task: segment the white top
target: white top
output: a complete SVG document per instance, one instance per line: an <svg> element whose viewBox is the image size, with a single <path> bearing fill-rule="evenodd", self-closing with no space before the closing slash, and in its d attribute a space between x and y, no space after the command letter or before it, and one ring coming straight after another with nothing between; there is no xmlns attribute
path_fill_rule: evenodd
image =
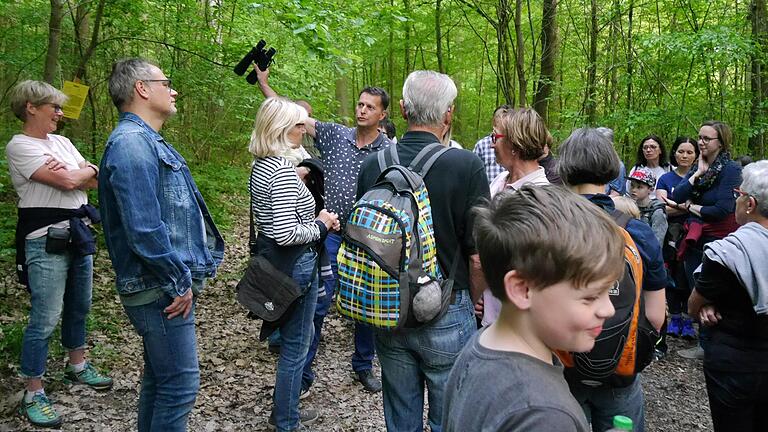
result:
<svg viewBox="0 0 768 432"><path fill-rule="evenodd" d="M280 245L294 245L310 243L319 239L321 234L320 229L314 221L315 201L310 192L299 178L293 165L284 157L271 156L256 159L252 171L249 184L255 225L258 232L274 240Z"/></svg>
<svg viewBox="0 0 768 432"><path fill-rule="evenodd" d="M79 164L85 160L68 138L59 135L48 134L46 139L40 139L21 134L13 135L6 147L6 152L11 180L19 197L18 208L41 207L75 209L87 203L87 194L81 190L64 191L48 185L32 180L31 176L43 165L50 155L66 165L66 169L80 169ZM29 234L26 238L33 239L46 234L47 226ZM60 227L68 227L68 220L54 225Z"/></svg>

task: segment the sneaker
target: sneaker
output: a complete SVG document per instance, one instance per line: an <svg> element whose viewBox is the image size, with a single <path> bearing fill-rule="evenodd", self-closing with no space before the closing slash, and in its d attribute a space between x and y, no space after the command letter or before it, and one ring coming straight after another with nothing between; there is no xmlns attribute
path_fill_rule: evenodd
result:
<svg viewBox="0 0 768 432"><path fill-rule="evenodd" d="M682 326L680 334L683 339L690 340L695 340L697 336L694 328L692 319L688 318L682 318Z"/></svg>
<svg viewBox="0 0 768 432"><path fill-rule="evenodd" d="M79 383L87 385L98 391L102 391L111 389L113 382L112 378L102 375L90 362L86 362L85 368L81 371L76 373L71 365L67 363L64 379L72 383Z"/></svg>
<svg viewBox="0 0 768 432"><path fill-rule="evenodd" d="M670 320L667 326L667 335L674 337L680 337L682 332L683 321L681 315L672 315Z"/></svg>
<svg viewBox="0 0 768 432"><path fill-rule="evenodd" d="M310 409L299 409L299 421L300 423L298 428L293 430L303 430L303 426L307 426L312 424L320 417L317 411ZM276 430L276 422L274 416L274 410L270 416L268 420L268 428L271 430Z"/></svg>
<svg viewBox="0 0 768 432"><path fill-rule="evenodd" d="M666 351L656 348L653 355L654 361L660 361L664 359L666 355Z"/></svg>
<svg viewBox="0 0 768 432"><path fill-rule="evenodd" d="M376 378L373 373L371 369L356 372L354 379L362 384L365 390L373 393L378 392L382 390L382 386L381 381Z"/></svg>
<svg viewBox="0 0 768 432"><path fill-rule="evenodd" d="M299 399L302 400L303 400L310 396L311 394L310 388L308 387L302 387L301 392L300 390L300 395Z"/></svg>
<svg viewBox="0 0 768 432"><path fill-rule="evenodd" d="M26 418L35 426L51 428L57 428L61 426L62 420L60 416L54 409L50 401L45 394L40 393L36 393L33 397L31 402L27 403L22 399L19 409L19 413Z"/></svg>
<svg viewBox="0 0 768 432"><path fill-rule="evenodd" d="M695 346L695 347L687 349L680 350L677 352L679 356L687 359L700 360L704 360L704 349L699 346Z"/></svg>

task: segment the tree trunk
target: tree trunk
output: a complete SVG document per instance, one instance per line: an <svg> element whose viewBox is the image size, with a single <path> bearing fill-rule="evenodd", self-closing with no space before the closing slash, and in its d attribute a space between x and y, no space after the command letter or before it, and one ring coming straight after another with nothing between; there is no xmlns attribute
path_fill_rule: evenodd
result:
<svg viewBox="0 0 768 432"><path fill-rule="evenodd" d="M519 105L523 106L527 105L527 81L524 67L524 40L521 23L522 7L522 0L516 0L514 19L516 51L516 70L518 81L518 95Z"/></svg>
<svg viewBox="0 0 768 432"><path fill-rule="evenodd" d="M768 43L768 22L766 22L766 5L765 0L752 0L749 13L752 29L752 38L755 48L751 56L751 104L749 118L752 133L749 139L749 151L757 159L763 159L765 155L765 132L763 131L765 119L765 110L763 106L768 95L768 71L764 70L766 54L764 50L765 43Z"/></svg>
<svg viewBox="0 0 768 432"><path fill-rule="evenodd" d="M546 124L548 117L548 106L549 100L552 94L552 84L554 80L554 69L557 50L557 25L556 16L557 0L544 0L542 10L542 28L541 37L542 41L541 52L541 61L540 74L534 99L534 107Z"/></svg>
<svg viewBox="0 0 768 432"><path fill-rule="evenodd" d="M595 126L596 116L596 102L597 94L596 89L597 55L598 34L597 5L596 0L591 0L591 20L589 40L589 56L587 70L587 84L585 98L585 111L587 118L587 123L592 126Z"/></svg>
<svg viewBox="0 0 768 432"><path fill-rule="evenodd" d="M497 67L499 82L499 88L507 104L515 104L515 99L511 71L509 44L509 39L507 36L509 29L510 15L508 0L499 0L496 7L497 21L496 28L498 49L497 54Z"/></svg>
<svg viewBox="0 0 768 432"><path fill-rule="evenodd" d="M404 81L411 68L410 61L410 37L411 23L410 19L404 22L405 31L404 42L404 60L402 80ZM410 7L409 0L403 0L404 10L409 11Z"/></svg>
<svg viewBox="0 0 768 432"><path fill-rule="evenodd" d="M442 48L442 42L441 19L441 0L436 0L435 15L435 27L436 49L436 54L438 66L438 71L445 74L445 68L443 59Z"/></svg>
<svg viewBox="0 0 768 432"><path fill-rule="evenodd" d="M61 37L61 25L63 13L64 0L50 0L51 8L49 23L49 30L48 45L45 59L45 63L43 73L43 80L52 84L56 73L59 57Z"/></svg>
<svg viewBox="0 0 768 432"><path fill-rule="evenodd" d="M351 117L352 117L350 107L350 95L348 81L345 74L340 74L338 78L335 82L335 97L339 104L337 115L343 119L344 124L349 124Z"/></svg>

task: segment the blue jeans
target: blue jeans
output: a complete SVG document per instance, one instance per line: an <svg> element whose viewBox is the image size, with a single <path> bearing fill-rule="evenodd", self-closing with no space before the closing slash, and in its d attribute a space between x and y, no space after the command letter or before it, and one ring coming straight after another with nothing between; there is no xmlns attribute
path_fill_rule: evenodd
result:
<svg viewBox="0 0 768 432"><path fill-rule="evenodd" d="M317 286L318 282L317 265L317 253L313 250L309 250L298 258L294 268L292 277L303 290L305 294L297 300L289 318L280 326L281 350L277 366L273 399L274 407L274 416L278 431L291 431L299 427L299 399L301 387L302 372L314 331L313 316L317 299Z"/></svg>
<svg viewBox="0 0 768 432"><path fill-rule="evenodd" d="M46 236L25 241L26 261L28 268L31 306L29 320L23 336L20 367L22 375L29 378L41 378L45 372L50 337L61 317L61 342L65 349L72 351L85 348L86 326L86 318L90 310L92 297L92 280L93 256L77 256L69 252L61 254L50 254L45 251Z"/></svg>
<svg viewBox="0 0 768 432"><path fill-rule="evenodd" d="M195 329L195 299L187 319L180 315L169 320L163 309L172 304L172 299L163 293L160 298L148 304L139 306L123 306L136 332L142 337L143 348L144 370L138 406L138 423L137 428L139 432L159 431L186 431L188 416L194 405L200 382Z"/></svg>
<svg viewBox="0 0 768 432"><path fill-rule="evenodd" d="M326 238L324 245L329 256L332 272L332 277L324 280L321 289L325 289L325 296L319 293L314 317L315 333L311 343L305 364L303 376L303 386L309 388L314 381L315 377L312 366L317 350L325 317L330 309L335 291L338 277L337 254L341 241L341 236L330 232ZM351 359L353 371L358 372L372 369L373 359L375 354L374 333L370 326L355 322L354 343L355 349Z"/></svg>
<svg viewBox="0 0 768 432"><path fill-rule="evenodd" d="M476 329L473 307L468 291L456 291L456 299L442 318L432 325L416 330L398 334L384 331L375 331L376 348L382 370L384 413L387 430L394 432L420 432L424 430L423 421L424 387L426 382L429 405L428 421L433 432L441 432L444 393L449 374L457 356Z"/></svg>
<svg viewBox="0 0 768 432"><path fill-rule="evenodd" d="M635 432L644 432L644 399L640 373L631 385L621 388L614 388L605 386L597 387L586 386L579 383L571 384L570 388L573 395L582 408L587 419L591 424L593 432L602 432L612 428L612 423L614 415L622 415L632 419Z"/></svg>

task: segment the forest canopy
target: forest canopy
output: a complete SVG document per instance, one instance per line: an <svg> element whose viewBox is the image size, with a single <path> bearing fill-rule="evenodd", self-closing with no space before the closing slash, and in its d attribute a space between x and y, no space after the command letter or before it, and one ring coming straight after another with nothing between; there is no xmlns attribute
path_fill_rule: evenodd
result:
<svg viewBox="0 0 768 432"><path fill-rule="evenodd" d="M695 136L702 120L721 119L734 127L735 153L764 157L766 74L762 71L766 30L765 1L649 0L497 0L391 0L373 4L356 0L273 0L259 1L211 0L20 0L6 3L0 9L0 73L2 138L7 141L20 127L8 108L9 90L22 79L45 79L60 88L64 81L79 81L91 88L80 120L67 121L63 131L92 158L97 159L118 115L107 94L106 81L114 60L137 55L157 62L172 79L178 94L179 115L166 126L163 133L197 163L247 161L246 144L257 106L263 98L259 90L232 72L232 67L261 38L278 50L269 83L282 95L311 101L317 118L349 123L358 91L369 84L384 87L393 95L392 116L402 134L404 125L396 108L405 76L414 69L434 69L450 74L459 87L453 137L467 148L489 131L492 109L500 103L534 106L545 118L558 142L574 128L592 124L615 129L617 149L630 164L639 138L654 132L669 143L678 135Z"/></svg>

